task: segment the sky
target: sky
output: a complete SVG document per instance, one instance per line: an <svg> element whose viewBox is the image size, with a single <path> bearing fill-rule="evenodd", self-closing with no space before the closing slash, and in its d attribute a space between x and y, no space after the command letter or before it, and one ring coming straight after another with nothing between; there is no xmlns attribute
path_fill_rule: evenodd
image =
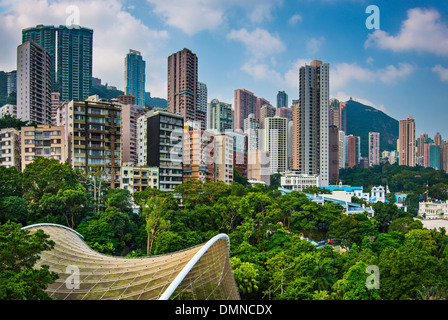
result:
<svg viewBox="0 0 448 320"><path fill-rule="evenodd" d="M0 0L0 71L16 70L16 50L21 41L21 29L39 24L50 25L77 24L94 30L93 76L121 90L124 86L124 58L130 49L140 51L146 63L146 90L154 97L166 98L167 56L186 48L197 54L199 62L199 81L206 83L208 90L208 100L216 99L233 104L235 89L244 88L268 100L275 106L277 91L286 91L290 102L298 97L298 69L315 59L330 63L330 96L345 101L352 98L381 110L397 120L412 114L416 122L416 135L426 132L431 138L439 131L444 141L448 139L448 1L380 0L144 0L137 1L107 0L70 1L66 0ZM378 11L365 10L371 5L375 5Z"/></svg>

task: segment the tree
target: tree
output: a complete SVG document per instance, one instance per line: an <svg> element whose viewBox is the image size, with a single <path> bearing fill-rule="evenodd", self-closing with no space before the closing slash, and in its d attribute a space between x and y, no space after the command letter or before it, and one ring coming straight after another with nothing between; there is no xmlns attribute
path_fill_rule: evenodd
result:
<svg viewBox="0 0 448 320"><path fill-rule="evenodd" d="M170 225L170 221L165 219L166 208L167 198L158 197L154 199L148 199L146 203L142 208L143 214L146 220L147 244L147 255L151 254L152 247L155 240L163 231L169 229Z"/></svg>
<svg viewBox="0 0 448 320"><path fill-rule="evenodd" d="M2 198L0 208L0 223L4 223L9 220L14 221L21 224L26 224L28 209L25 201L23 198L15 196L10 196Z"/></svg>
<svg viewBox="0 0 448 320"><path fill-rule="evenodd" d="M315 280L315 289L321 291L325 291L331 288L336 280L334 276L335 271L334 266L333 268L329 259L322 258L320 257L316 257L312 264L304 267L301 271Z"/></svg>
<svg viewBox="0 0 448 320"><path fill-rule="evenodd" d="M43 211L49 210L57 214L61 214L65 219L67 226L74 229L77 224L81 219L83 213L86 208L86 204L87 200L85 188L81 184L77 184L74 188L60 189L56 194L48 193L43 194L40 201Z"/></svg>
<svg viewBox="0 0 448 320"><path fill-rule="evenodd" d="M117 249L120 241L116 238L115 233L113 226L103 219L93 219L81 223L76 230L84 236L84 240L92 249L101 253L107 254L111 254L115 253Z"/></svg>
<svg viewBox="0 0 448 320"><path fill-rule="evenodd" d="M343 279L339 280L333 285L333 289L336 294L344 300L380 300L381 298L377 289L373 288L368 288L366 284L369 274L365 272L368 266L365 262L360 261L353 265L343 277Z"/></svg>
<svg viewBox="0 0 448 320"><path fill-rule="evenodd" d="M41 252L53 249L55 243L42 230L38 230L33 233L25 229L21 229L21 225L13 222L8 222L0 226L0 266L0 300L39 300L50 299L45 290L49 284L53 283L58 277L56 273L49 271L49 266L43 265L36 269L35 264L38 259Z"/></svg>
<svg viewBox="0 0 448 320"><path fill-rule="evenodd" d="M233 257L230 259L232 267L232 270L238 290L243 299L249 299L252 297L254 297L259 289L259 271L254 263L247 262L243 262L237 257Z"/></svg>
<svg viewBox="0 0 448 320"><path fill-rule="evenodd" d="M62 189L74 188L79 182L77 173L73 170L71 166L65 163L63 164L55 159L49 159L41 157L36 157L34 161L28 164L23 171L23 185L24 197L28 203L33 202L38 205L43 195L47 193L50 194L57 194L58 191Z"/></svg>

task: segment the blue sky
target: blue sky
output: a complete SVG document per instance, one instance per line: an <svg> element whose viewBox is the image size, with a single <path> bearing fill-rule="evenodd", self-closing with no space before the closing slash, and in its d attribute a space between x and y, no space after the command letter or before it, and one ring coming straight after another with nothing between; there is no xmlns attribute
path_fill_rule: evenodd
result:
<svg viewBox="0 0 448 320"><path fill-rule="evenodd" d="M72 1L0 0L0 40L3 44L0 59L0 70L8 71L16 68L16 48L21 40L21 29L38 24L61 24L76 18L80 25L94 29L94 58L93 75L123 90L123 59L129 49L140 50L147 63L147 89L154 96L166 98L166 62L169 55L186 47L196 53L199 59L199 80L207 84L209 100L216 98L232 104L234 89L245 88L275 104L277 91L286 90L290 100L298 98L298 67L315 59L330 63L330 96L345 100L351 97L377 108L398 119L411 115L416 119L417 136L425 131L432 137L437 131L448 141L448 1L296 0L164 0L124 1L116 0ZM368 5L377 5L380 11L380 30L369 30L364 23L369 15L365 12Z"/></svg>

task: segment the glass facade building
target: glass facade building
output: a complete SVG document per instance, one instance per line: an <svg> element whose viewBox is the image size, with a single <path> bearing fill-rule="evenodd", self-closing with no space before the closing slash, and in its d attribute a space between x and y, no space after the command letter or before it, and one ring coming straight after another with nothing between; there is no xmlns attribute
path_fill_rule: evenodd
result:
<svg viewBox="0 0 448 320"><path fill-rule="evenodd" d="M140 52L135 50L130 50L125 59L125 72L124 76L125 86L125 94L130 94L135 96L135 104L141 106L145 106L145 73L146 63L143 59Z"/></svg>
<svg viewBox="0 0 448 320"><path fill-rule="evenodd" d="M92 81L92 62L93 40L93 30L75 25L68 26L64 25L56 26L50 26L38 25L35 27L27 28L22 30L22 43L32 40L40 44L43 48L49 52L51 58L52 76L52 92L59 92L61 101L82 100L89 98Z"/></svg>

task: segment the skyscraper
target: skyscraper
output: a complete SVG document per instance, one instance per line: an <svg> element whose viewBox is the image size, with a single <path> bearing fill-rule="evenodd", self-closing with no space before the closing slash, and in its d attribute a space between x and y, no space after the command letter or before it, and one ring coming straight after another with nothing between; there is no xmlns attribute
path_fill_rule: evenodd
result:
<svg viewBox="0 0 448 320"><path fill-rule="evenodd" d="M29 121L36 124L51 124L51 58L49 52L35 41L28 41L18 46L17 51L17 118L23 121Z"/></svg>
<svg viewBox="0 0 448 320"><path fill-rule="evenodd" d="M288 95L284 92L286 91L279 91L277 95L277 108L288 107Z"/></svg>
<svg viewBox="0 0 448 320"><path fill-rule="evenodd" d="M51 58L52 82L52 92L59 92L61 101L82 100L89 98L92 81L92 61L93 39L93 30L75 25L65 26L67 25L53 26L36 25L36 27L28 28L22 30L22 43L32 40L40 44L49 54Z"/></svg>
<svg viewBox="0 0 448 320"><path fill-rule="evenodd" d="M337 126L331 125L329 128L329 165L329 181L336 183L339 179L339 131Z"/></svg>
<svg viewBox="0 0 448 320"><path fill-rule="evenodd" d="M285 118L281 118L277 116L265 118L264 143L264 151L269 152L269 156L270 170L271 174L279 172L286 172L288 167L288 149L287 151L288 143L287 139L288 135L288 120Z"/></svg>
<svg viewBox="0 0 448 320"><path fill-rule="evenodd" d="M125 95L134 95L136 100L134 104L141 106L145 106L145 89L146 67L146 63L143 59L140 52L135 50L130 49L124 60L125 69L124 75L124 79L125 83L124 90Z"/></svg>
<svg viewBox="0 0 448 320"><path fill-rule="evenodd" d="M254 114L258 120L257 113L257 97L251 92L245 89L238 89L234 91L234 130L244 130L244 121L250 114Z"/></svg>
<svg viewBox="0 0 448 320"><path fill-rule="evenodd" d="M206 112L198 108L197 92L198 84L198 58L191 50L184 48L184 49L169 56L168 59L167 98L167 110L168 112L180 114L183 118L184 122L189 121L197 121L201 122L201 130L206 130Z"/></svg>
<svg viewBox="0 0 448 320"><path fill-rule="evenodd" d="M329 64L318 60L313 60L310 65L300 67L299 74L299 99L293 101L293 119L294 123L293 134L293 169L303 174L320 174L321 187L329 184L329 156L328 152L329 144L328 138L329 124Z"/></svg>
<svg viewBox="0 0 448 320"><path fill-rule="evenodd" d="M379 165L380 153L380 133L376 132L369 132L369 166Z"/></svg>
<svg viewBox="0 0 448 320"><path fill-rule="evenodd" d="M207 112L207 101L208 95L207 90L207 86L205 83L197 81L197 108L202 111L205 112Z"/></svg>
<svg viewBox="0 0 448 320"><path fill-rule="evenodd" d="M16 94L17 92L17 72L18 71L15 70L11 71L6 74L7 78L7 96L11 96L9 95L15 92Z"/></svg>
<svg viewBox="0 0 448 320"><path fill-rule="evenodd" d="M415 166L416 161L415 148L415 133L416 129L415 122L412 116L407 116L406 119L399 120L399 165L411 166L411 167Z"/></svg>
<svg viewBox="0 0 448 320"><path fill-rule="evenodd" d="M219 101L218 99L214 99L207 105L207 130L217 130L223 132L226 130L233 130L232 113L232 108L231 104Z"/></svg>
<svg viewBox="0 0 448 320"><path fill-rule="evenodd" d="M352 168L359 164L360 162L360 137L358 136L349 135L347 136L346 137L346 155L347 167Z"/></svg>

